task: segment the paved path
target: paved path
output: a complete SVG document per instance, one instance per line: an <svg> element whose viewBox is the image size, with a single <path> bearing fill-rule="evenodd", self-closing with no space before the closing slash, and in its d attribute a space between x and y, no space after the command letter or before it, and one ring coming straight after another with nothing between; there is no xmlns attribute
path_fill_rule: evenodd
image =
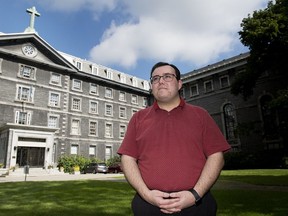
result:
<svg viewBox="0 0 288 216"><path fill-rule="evenodd" d="M26 177L26 181L58 181L81 180L102 180L121 181L125 181L124 174L103 174L99 173L95 174L71 174L56 172L52 173L48 173L44 174L42 173L28 174ZM238 189L248 190L275 191L279 191L288 192L288 187L284 186L266 186L254 185L246 183L234 181L218 180L213 187L215 189L225 189L229 190ZM25 174L18 174L16 175L9 175L5 177L0 177L0 182L18 182L25 181Z"/></svg>

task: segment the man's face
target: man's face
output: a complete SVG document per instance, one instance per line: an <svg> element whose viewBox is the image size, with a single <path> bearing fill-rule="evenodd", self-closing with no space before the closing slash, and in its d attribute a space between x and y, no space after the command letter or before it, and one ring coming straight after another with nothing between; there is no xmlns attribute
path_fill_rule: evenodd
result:
<svg viewBox="0 0 288 216"><path fill-rule="evenodd" d="M156 100L163 102L168 102L179 96L178 90L182 87L182 81L176 79L176 76L174 68L168 65L167 65L156 68L153 72L152 75L152 79L153 81L156 76L157 79L151 83L152 94L153 94ZM159 77L159 76L161 77L159 81Z"/></svg>

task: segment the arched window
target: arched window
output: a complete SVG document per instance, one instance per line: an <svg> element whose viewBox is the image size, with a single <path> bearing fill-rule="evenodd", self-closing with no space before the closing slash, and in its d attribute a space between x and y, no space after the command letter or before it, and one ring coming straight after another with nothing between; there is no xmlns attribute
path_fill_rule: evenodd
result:
<svg viewBox="0 0 288 216"><path fill-rule="evenodd" d="M233 105L231 104L225 104L223 108L224 116L225 130L226 138L230 144L236 144L238 143L237 140L236 128L237 126L235 110Z"/></svg>
<svg viewBox="0 0 288 216"><path fill-rule="evenodd" d="M279 134L277 121L277 117L276 110L271 108L269 105L269 104L272 99L272 97L268 95L265 95L260 98L261 115L262 113L263 129L264 137L268 142L268 140L272 140L279 139Z"/></svg>

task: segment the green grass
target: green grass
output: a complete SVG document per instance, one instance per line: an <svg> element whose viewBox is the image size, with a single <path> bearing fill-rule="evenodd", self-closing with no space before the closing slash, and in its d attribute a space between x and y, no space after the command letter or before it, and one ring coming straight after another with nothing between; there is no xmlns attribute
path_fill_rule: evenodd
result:
<svg viewBox="0 0 288 216"><path fill-rule="evenodd" d="M134 194L133 189L125 182L88 180L84 181L28 182L20 182L0 183L0 216L79 216L88 216L92 215L103 216L111 215L118 216L131 216L130 202ZM257 185L273 185L287 186L288 178L288 170L239 170L235 171L223 171L219 180L223 187L213 188L212 191L218 203L218 216L288 216L288 190L282 191L277 189L273 190L246 189L224 187L226 183L233 182L238 182L251 183Z"/></svg>

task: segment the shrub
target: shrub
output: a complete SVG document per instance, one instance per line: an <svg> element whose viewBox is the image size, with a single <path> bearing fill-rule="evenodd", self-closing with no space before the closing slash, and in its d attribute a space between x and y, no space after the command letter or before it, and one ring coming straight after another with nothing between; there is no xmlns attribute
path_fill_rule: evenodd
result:
<svg viewBox="0 0 288 216"><path fill-rule="evenodd" d="M118 155L115 156L111 158L106 161L107 166L110 166L116 163L120 163L121 161L121 157Z"/></svg>

